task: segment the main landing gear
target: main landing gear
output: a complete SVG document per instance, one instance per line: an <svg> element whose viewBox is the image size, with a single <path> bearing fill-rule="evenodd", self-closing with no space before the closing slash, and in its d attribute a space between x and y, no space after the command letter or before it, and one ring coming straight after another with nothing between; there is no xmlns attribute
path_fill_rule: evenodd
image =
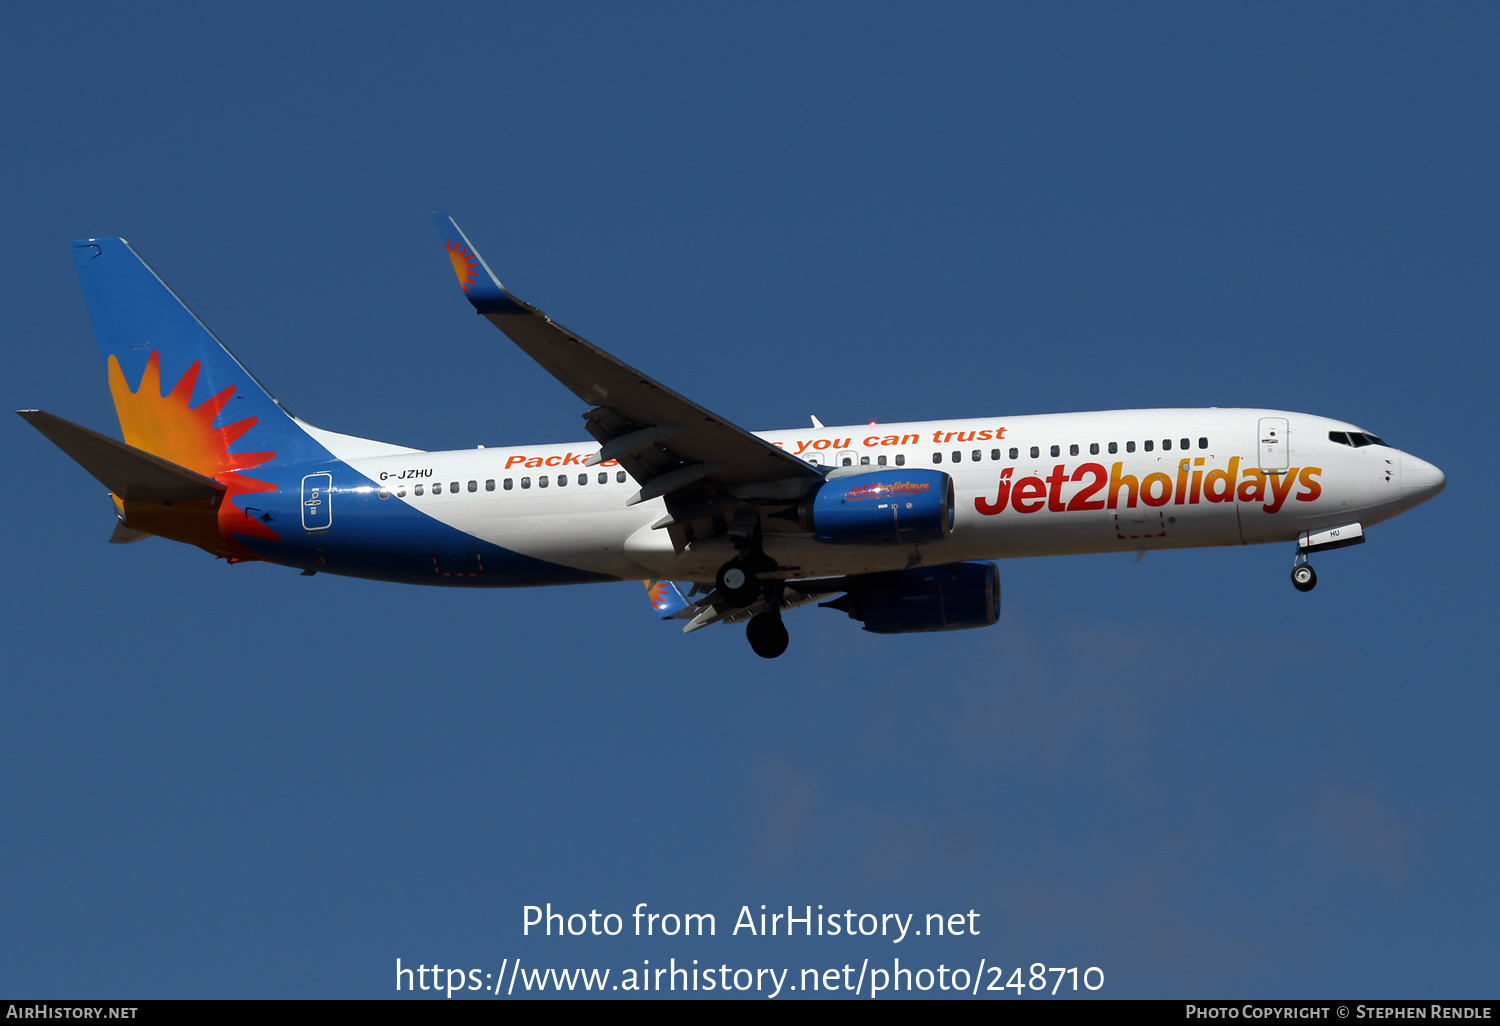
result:
<svg viewBox="0 0 1500 1026"><path fill-rule="evenodd" d="M769 659L778 657L785 652L789 643L789 635L778 610L758 614L751 618L747 625L746 634L753 651L759 656Z"/></svg>
<svg viewBox="0 0 1500 1026"><path fill-rule="evenodd" d="M761 582L756 573L775 569L777 564L765 554L761 544L761 530L758 517L753 511L742 511L728 531L740 553L717 571L715 583L718 593L730 605L739 609L747 609L764 598L769 608L751 617L746 628L747 639L755 653L764 658L777 658L788 648L789 636L780 613L783 586L780 581Z"/></svg>
<svg viewBox="0 0 1500 1026"><path fill-rule="evenodd" d="M747 624L746 636L754 652L764 658L776 658L785 652L789 643L789 636L779 609L783 585L778 580L763 584L742 559L735 559L721 567L716 576L716 586L721 596L735 607L748 608L764 596L772 608L752 616Z"/></svg>
<svg viewBox="0 0 1500 1026"><path fill-rule="evenodd" d="M733 605L739 607L748 606L761 596L761 583L743 558L735 558L720 568L716 576L716 586L720 594Z"/></svg>
<svg viewBox="0 0 1500 1026"><path fill-rule="evenodd" d="M1299 551L1291 573L1292 582L1294 587L1301 592L1309 592L1316 586L1317 580L1316 574L1308 561L1305 553Z"/></svg>

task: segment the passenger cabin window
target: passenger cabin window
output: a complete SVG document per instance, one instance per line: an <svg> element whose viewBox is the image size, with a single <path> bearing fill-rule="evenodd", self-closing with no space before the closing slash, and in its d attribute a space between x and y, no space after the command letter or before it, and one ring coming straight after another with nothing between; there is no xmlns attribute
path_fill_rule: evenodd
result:
<svg viewBox="0 0 1500 1026"><path fill-rule="evenodd" d="M520 478L520 486L523 490L530 489L531 485L531 479L529 476Z"/></svg>
<svg viewBox="0 0 1500 1026"><path fill-rule="evenodd" d="M420 483L414 485L413 491L415 496L422 496L424 493L424 485Z"/></svg>
<svg viewBox="0 0 1500 1026"><path fill-rule="evenodd" d="M560 487L565 487L568 482L568 478L566 474L559 474L557 477L557 485Z"/></svg>
<svg viewBox="0 0 1500 1026"><path fill-rule="evenodd" d="M474 480L470 480L467 484L467 490L472 493L477 491L478 487L478 483Z"/></svg>
<svg viewBox="0 0 1500 1026"><path fill-rule="evenodd" d="M616 479L617 483L624 483L628 477L624 470L616 472Z"/></svg>
<svg viewBox="0 0 1500 1026"><path fill-rule="evenodd" d="M1186 438L1181 438L1179 448L1182 450L1188 450L1190 447L1190 439Z"/></svg>
<svg viewBox="0 0 1500 1026"><path fill-rule="evenodd" d="M852 457L844 457L841 461L841 466L852 466Z"/></svg>
<svg viewBox="0 0 1500 1026"><path fill-rule="evenodd" d="M1091 455L1095 455L1099 454L1100 448L1099 443L1091 443L1089 451Z"/></svg>
<svg viewBox="0 0 1500 1026"><path fill-rule="evenodd" d="M1147 439L1143 444L1143 448L1145 452L1149 452L1153 451L1155 441Z"/></svg>
<svg viewBox="0 0 1500 1026"><path fill-rule="evenodd" d="M436 495L441 494L443 490L443 486L441 482L434 482L432 485L432 494Z"/></svg>
<svg viewBox="0 0 1500 1026"><path fill-rule="evenodd" d="M513 490L513 478L507 478L503 480L503 490Z"/></svg>
<svg viewBox="0 0 1500 1026"><path fill-rule="evenodd" d="M1200 437L1198 441L1198 447L1201 449L1208 449L1208 439L1205 437Z"/></svg>
<svg viewBox="0 0 1500 1026"><path fill-rule="evenodd" d="M1172 449L1172 443L1171 439L1164 439L1162 442L1162 447L1163 451L1168 451Z"/></svg>
<svg viewBox="0 0 1500 1026"><path fill-rule="evenodd" d="M485 482L485 490L491 492L495 491L495 485L496 483L494 479L487 479Z"/></svg>
<svg viewBox="0 0 1500 1026"><path fill-rule="evenodd" d="M1013 447L1009 449L1008 457L1012 460L1018 459L1019 455L1019 448Z"/></svg>
<svg viewBox="0 0 1500 1026"><path fill-rule="evenodd" d="M1075 443L1070 445L1069 452L1070 455L1075 456L1079 455L1080 450L1079 445Z"/></svg>
<svg viewBox="0 0 1500 1026"><path fill-rule="evenodd" d="M389 498L390 493L385 487L379 488L377 493L379 498L383 500Z"/></svg>
<svg viewBox="0 0 1500 1026"><path fill-rule="evenodd" d="M1060 446L1055 444L1050 447L1050 455L1053 457L1058 457L1060 454Z"/></svg>
<svg viewBox="0 0 1500 1026"><path fill-rule="evenodd" d="M906 458L904 454L898 454L895 458L895 465L900 466L905 466Z"/></svg>
<svg viewBox="0 0 1500 1026"><path fill-rule="evenodd" d="M406 498L406 490L404 486L398 486L396 493L397 497L402 498Z"/></svg>
<svg viewBox="0 0 1500 1026"><path fill-rule="evenodd" d="M599 472L597 479L597 483L602 485L608 483L608 472Z"/></svg>
<svg viewBox="0 0 1500 1026"><path fill-rule="evenodd" d="M962 459L962 455L960 451L953 451L951 455L953 463L959 463Z"/></svg>
<svg viewBox="0 0 1500 1026"><path fill-rule="evenodd" d="M1113 441L1108 444L1108 452L1111 454L1116 454L1118 451L1118 443Z"/></svg>
<svg viewBox="0 0 1500 1026"><path fill-rule="evenodd" d="M546 475L542 475L538 477L538 488L547 488L549 485L549 477Z"/></svg>
<svg viewBox="0 0 1500 1026"><path fill-rule="evenodd" d="M588 481L588 475L585 473L580 473L577 477L577 483L580 485L586 485Z"/></svg>
<svg viewBox="0 0 1500 1026"><path fill-rule="evenodd" d="M1032 446L1029 451L1030 457L1034 459L1039 458L1040 454L1040 450L1038 446Z"/></svg>
<svg viewBox="0 0 1500 1026"><path fill-rule="evenodd" d="M975 462L981 461L982 457L982 451L977 449L972 451L971 456L971 460Z"/></svg>
<svg viewBox="0 0 1500 1026"><path fill-rule="evenodd" d="M1001 459L1002 453L1000 449L992 449L990 458L993 462Z"/></svg>
<svg viewBox="0 0 1500 1026"><path fill-rule="evenodd" d="M870 465L871 461L868 456L860 456L860 465Z"/></svg>
<svg viewBox="0 0 1500 1026"><path fill-rule="evenodd" d="M877 462L879 466L887 466L887 458L884 454L877 457Z"/></svg>
<svg viewBox="0 0 1500 1026"><path fill-rule="evenodd" d="M449 489L452 494L458 494L460 490L459 482L454 481L450 483Z"/></svg>
<svg viewBox="0 0 1500 1026"><path fill-rule="evenodd" d="M942 452L934 452L932 459L933 464L941 464L943 461Z"/></svg>

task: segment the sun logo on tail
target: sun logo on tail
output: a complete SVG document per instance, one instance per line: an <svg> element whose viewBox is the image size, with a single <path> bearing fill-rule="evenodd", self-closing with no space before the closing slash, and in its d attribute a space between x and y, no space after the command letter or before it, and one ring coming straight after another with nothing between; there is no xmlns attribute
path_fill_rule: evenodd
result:
<svg viewBox="0 0 1500 1026"><path fill-rule="evenodd" d="M190 400L202 366L198 360L191 364L168 393L161 391L160 352L151 352L138 386L132 390L115 355L108 357L109 384L125 443L219 482L226 490L225 500L218 505L217 518L221 537L230 544L233 532L274 541L280 536L233 505L231 500L241 494L274 491L277 486L237 473L274 459L276 452L229 452L229 447L255 426L257 418L252 416L215 428L214 422L236 391L231 385L192 408Z"/></svg>
<svg viewBox="0 0 1500 1026"><path fill-rule="evenodd" d="M446 249L454 270L462 289L466 294L477 277L478 261L466 247L450 240L446 242Z"/></svg>
<svg viewBox="0 0 1500 1026"><path fill-rule="evenodd" d="M189 405L202 363L194 361L168 394L161 389L159 352L152 351L137 389L130 390L116 356L110 354L108 366L109 385L126 443L208 477L256 466L273 458L274 452L229 454L228 448L257 423L253 416L216 428L212 424L236 390L231 385L194 408Z"/></svg>

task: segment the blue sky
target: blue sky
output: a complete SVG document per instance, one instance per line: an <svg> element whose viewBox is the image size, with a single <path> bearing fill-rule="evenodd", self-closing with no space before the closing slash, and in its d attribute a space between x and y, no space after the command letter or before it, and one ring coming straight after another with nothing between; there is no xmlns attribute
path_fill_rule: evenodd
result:
<svg viewBox="0 0 1500 1026"><path fill-rule="evenodd" d="M946 636L874 637L829 610L790 614L791 650L767 664L730 628L684 636L650 616L639 583L484 593L405 588L219 561L161 540L110 547L110 506L97 485L18 418L9 426L0 755L0 993L17 996L385 996L396 960L491 970L503 959L620 968L673 958L798 968L902 957L913 963L1101 966L1111 996L1494 996L1498 861L1494 570L1497 205L1497 13L1489 5L1200 5L454 5L430 12L395 6L46 6L12 14L0 44L5 402L116 430L67 240L123 234L288 408L317 425L429 449L582 438L577 401L469 310L453 288L429 212L451 210L508 286L589 339L749 429L1130 407L1263 405L1345 418L1444 468L1446 493L1319 562L1319 589L1295 593L1286 546L1006 562L1001 624ZM979 910L982 936L916 942L522 938L523 905L716 913L722 936L742 904L925 913Z"/></svg>

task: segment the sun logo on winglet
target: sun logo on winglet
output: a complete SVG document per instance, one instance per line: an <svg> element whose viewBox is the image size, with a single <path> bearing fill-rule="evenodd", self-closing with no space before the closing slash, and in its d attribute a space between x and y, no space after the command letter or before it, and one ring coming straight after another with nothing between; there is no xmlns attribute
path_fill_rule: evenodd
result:
<svg viewBox="0 0 1500 1026"><path fill-rule="evenodd" d="M649 580L644 582L648 593L648 597L653 607L659 611L663 611L671 605L666 593L668 584L665 580Z"/></svg>
<svg viewBox="0 0 1500 1026"><path fill-rule="evenodd" d="M449 240L446 244L446 249L454 270L462 289L466 294L477 277L478 261L466 247Z"/></svg>

